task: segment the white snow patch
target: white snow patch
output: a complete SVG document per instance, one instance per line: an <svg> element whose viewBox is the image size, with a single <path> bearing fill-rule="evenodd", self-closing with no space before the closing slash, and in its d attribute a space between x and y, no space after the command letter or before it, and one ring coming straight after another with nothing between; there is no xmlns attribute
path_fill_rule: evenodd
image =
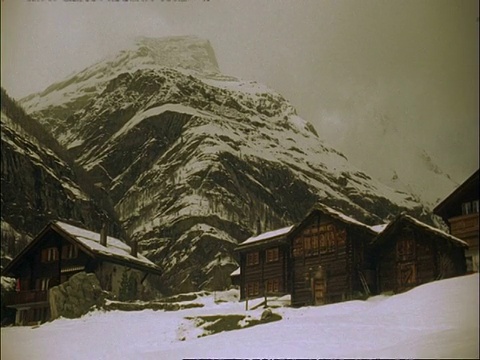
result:
<svg viewBox="0 0 480 360"><path fill-rule="evenodd" d="M144 120L150 117L157 116L167 111L186 114L194 116L203 117L216 117L215 115L209 112L203 110L199 110L191 107L180 104L167 104L152 108L137 114L132 118L119 130L111 137L109 141L113 140L120 136L125 134Z"/></svg>
<svg viewBox="0 0 480 360"><path fill-rule="evenodd" d="M379 233L380 233L388 226L388 222L387 224L382 224L371 226L371 228L374 232Z"/></svg>
<svg viewBox="0 0 480 360"><path fill-rule="evenodd" d="M131 248L126 244L120 240L109 236L107 236L107 245L106 247L100 244L100 234L68 224L60 221L56 221L55 224L74 237L91 250L95 252L107 255L112 255L120 257L130 261L142 263L144 266L156 268L156 265L145 257L140 254L135 257L130 254Z"/></svg>
<svg viewBox="0 0 480 360"><path fill-rule="evenodd" d="M241 245L249 244L254 242L263 241L265 240L274 238L288 234L292 229L294 226L292 225L287 227L286 227L267 232L249 238L240 244Z"/></svg>

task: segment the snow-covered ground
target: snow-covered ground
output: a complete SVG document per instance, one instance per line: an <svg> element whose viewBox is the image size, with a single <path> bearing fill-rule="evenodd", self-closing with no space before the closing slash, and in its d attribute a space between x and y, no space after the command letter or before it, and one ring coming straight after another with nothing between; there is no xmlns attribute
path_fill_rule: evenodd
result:
<svg viewBox="0 0 480 360"><path fill-rule="evenodd" d="M199 315L228 314L245 314L245 303L236 301L234 296L239 294L232 290L215 294L217 301L220 297L228 302L215 303L213 295L201 297L197 302L203 302L204 307L171 312L145 310L136 312L94 312L75 320L60 319L37 327L13 327L1 329L1 359L152 359L215 358L432 358L479 358L479 275L475 274L462 277L434 282L395 296L377 296L365 301L353 301L318 307L307 307L296 309L285 307L273 310L283 316L282 320L249 328L196 338L201 331L184 317ZM246 312L253 317L259 317L263 309Z"/></svg>

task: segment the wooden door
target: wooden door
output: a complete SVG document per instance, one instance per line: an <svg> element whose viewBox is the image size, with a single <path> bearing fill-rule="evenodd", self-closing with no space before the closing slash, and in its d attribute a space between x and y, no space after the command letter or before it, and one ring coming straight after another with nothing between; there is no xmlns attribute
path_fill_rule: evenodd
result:
<svg viewBox="0 0 480 360"><path fill-rule="evenodd" d="M325 275L323 271L318 271L315 275L312 282L313 286L312 293L313 291L313 304L316 305L321 305L326 304L327 283L324 275Z"/></svg>
<svg viewBox="0 0 480 360"><path fill-rule="evenodd" d="M325 304L326 287L325 282L323 279L314 279L314 305L321 305Z"/></svg>
<svg viewBox="0 0 480 360"><path fill-rule="evenodd" d="M399 263L397 266L397 292L402 292L410 289L414 287L416 283L416 267L414 262L407 263Z"/></svg>

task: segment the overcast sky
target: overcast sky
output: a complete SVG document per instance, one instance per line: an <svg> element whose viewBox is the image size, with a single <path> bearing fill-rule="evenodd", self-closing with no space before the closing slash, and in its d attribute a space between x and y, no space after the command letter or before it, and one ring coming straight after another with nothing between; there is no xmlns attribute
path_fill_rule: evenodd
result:
<svg viewBox="0 0 480 360"><path fill-rule="evenodd" d="M211 40L222 72L267 84L284 95L297 108L300 115L313 123L324 138L351 156L354 140L368 141L380 135L373 128L386 122L403 136L408 136L422 144L439 159L448 171L459 171L460 180L478 168L478 1L413 0L409 1L325 0L211 0L169 1L165 0L117 2L103 0L76 2L57 1L30 2L26 0L2 0L1 23L1 83L9 94L17 99L42 89L76 70L82 69L122 46L126 39L138 36L196 35Z"/></svg>

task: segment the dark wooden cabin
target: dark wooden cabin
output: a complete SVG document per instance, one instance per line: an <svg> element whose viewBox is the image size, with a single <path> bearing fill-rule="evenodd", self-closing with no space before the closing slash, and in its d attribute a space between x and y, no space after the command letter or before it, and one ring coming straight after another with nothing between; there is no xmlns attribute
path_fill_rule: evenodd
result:
<svg viewBox="0 0 480 360"><path fill-rule="evenodd" d="M289 281L291 285L291 302L293 306L318 305L343 301L365 296L375 291L375 265L371 256L368 245L377 233L371 227L364 224L324 205L317 205L302 222L295 226L288 236L291 253L291 259L288 267Z"/></svg>
<svg viewBox="0 0 480 360"><path fill-rule="evenodd" d="M421 222L406 214L401 214L393 221L372 241L377 265L376 273L379 292L387 292L400 293L419 285L440 279L463 275L466 271L466 265L464 251L467 247L467 243L449 234Z"/></svg>
<svg viewBox="0 0 480 360"><path fill-rule="evenodd" d="M289 250L286 236L293 226L289 226L284 228L268 232L249 238L238 246L236 250L240 255L240 295L241 299L258 297L268 295L280 295L289 292L287 280L287 266Z"/></svg>
<svg viewBox="0 0 480 360"><path fill-rule="evenodd" d="M110 291L119 297L122 285L122 276L127 272L130 280L134 282L139 295L144 289L146 274L160 275L160 269L145 257L137 253L136 245L131 247L116 238L107 236L106 231L99 233L90 231L58 221L47 225L3 270L2 275L13 277L18 281L15 293L7 293L5 299L5 305L17 310L15 323L19 325L35 323L46 321L50 318L48 292L51 287L64 283L73 275L82 271L95 273L103 289Z"/></svg>
<svg viewBox="0 0 480 360"><path fill-rule="evenodd" d="M465 253L467 264L467 272L479 272L479 170L478 170L466 180L456 189L440 203L434 208L434 213L442 217L446 224L447 224L452 235L467 242L470 248Z"/></svg>

